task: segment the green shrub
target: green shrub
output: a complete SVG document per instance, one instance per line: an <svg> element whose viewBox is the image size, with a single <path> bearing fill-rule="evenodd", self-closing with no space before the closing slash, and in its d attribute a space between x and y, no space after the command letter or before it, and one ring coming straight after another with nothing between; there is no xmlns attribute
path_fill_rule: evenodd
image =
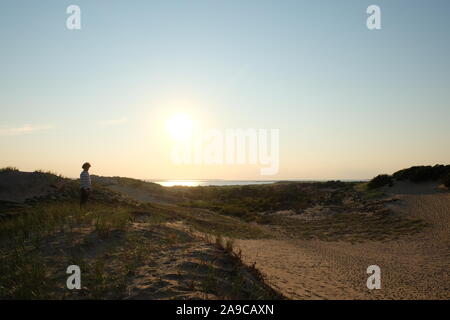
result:
<svg viewBox="0 0 450 320"><path fill-rule="evenodd" d="M368 189L374 189L382 187L387 185L392 186L393 184L393 180L391 176L386 174L381 174L383 175L379 175L372 179L368 184Z"/></svg>

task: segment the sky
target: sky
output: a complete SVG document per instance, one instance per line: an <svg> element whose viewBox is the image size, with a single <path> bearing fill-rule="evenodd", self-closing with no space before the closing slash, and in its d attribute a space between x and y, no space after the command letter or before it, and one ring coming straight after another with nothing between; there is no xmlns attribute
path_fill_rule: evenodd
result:
<svg viewBox="0 0 450 320"><path fill-rule="evenodd" d="M366 179L381 173L389 173L414 165L450 164L450 2L446 0L419 1L403 0L376 1L354 0L330 1L270 0L132 0L49 0L43 1L1 0L0 8L0 167L14 166L24 171L50 170L69 177L78 177L83 162L90 161L94 174L149 179ZM174 164L172 153L175 144L186 143L189 138L187 130L193 127L199 131L235 129L279 130L279 168L273 176L261 175L261 164ZM369 30L366 25L368 6L374 4L381 8L381 30ZM81 10L81 30L68 30L66 8L76 4Z"/></svg>

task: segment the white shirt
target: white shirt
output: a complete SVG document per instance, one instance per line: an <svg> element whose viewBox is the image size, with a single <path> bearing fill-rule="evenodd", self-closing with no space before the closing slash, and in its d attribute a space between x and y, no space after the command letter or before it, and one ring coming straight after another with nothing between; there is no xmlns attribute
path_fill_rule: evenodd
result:
<svg viewBox="0 0 450 320"><path fill-rule="evenodd" d="M80 188L91 188L91 181L90 176L88 172L89 171L83 170L80 175Z"/></svg>

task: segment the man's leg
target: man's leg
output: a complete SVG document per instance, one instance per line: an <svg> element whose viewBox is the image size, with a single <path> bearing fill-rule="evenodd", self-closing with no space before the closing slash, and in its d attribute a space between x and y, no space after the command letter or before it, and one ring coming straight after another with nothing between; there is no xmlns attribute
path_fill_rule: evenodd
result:
<svg viewBox="0 0 450 320"><path fill-rule="evenodd" d="M84 204L86 205L88 201L90 194L90 189L85 189L85 200Z"/></svg>
<svg viewBox="0 0 450 320"><path fill-rule="evenodd" d="M83 197L83 188L80 188L80 209L83 205L84 200Z"/></svg>
<svg viewBox="0 0 450 320"><path fill-rule="evenodd" d="M87 201L87 190L85 188L81 188L80 191L80 208L85 206L85 205Z"/></svg>

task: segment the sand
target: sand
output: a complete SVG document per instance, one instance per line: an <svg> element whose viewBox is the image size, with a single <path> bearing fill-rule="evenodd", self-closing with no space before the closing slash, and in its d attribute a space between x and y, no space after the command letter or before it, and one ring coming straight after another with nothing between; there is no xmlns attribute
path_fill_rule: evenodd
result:
<svg viewBox="0 0 450 320"><path fill-rule="evenodd" d="M329 242L314 240L239 240L236 245L242 250L244 261L249 264L256 262L256 267L266 275L270 284L276 289L291 299L450 299L450 193L440 191L435 186L404 183L392 188L391 193L401 200L389 205L395 214L421 218L429 223L430 227L418 234L404 237L394 241L372 241L354 244L346 242ZM381 269L381 278L382 286L380 290L369 290L366 286L368 275L366 271L369 265L378 265Z"/></svg>

